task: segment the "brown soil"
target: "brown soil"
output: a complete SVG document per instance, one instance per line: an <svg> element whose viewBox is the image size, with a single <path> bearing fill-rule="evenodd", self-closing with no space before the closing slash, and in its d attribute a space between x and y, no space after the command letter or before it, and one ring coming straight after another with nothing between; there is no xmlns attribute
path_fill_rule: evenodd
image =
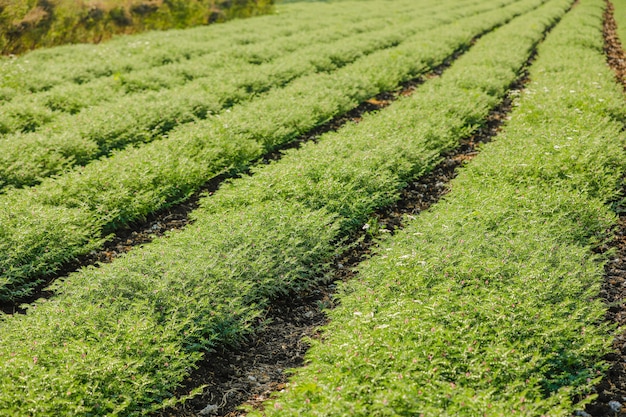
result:
<svg viewBox="0 0 626 417"><path fill-rule="evenodd" d="M604 40L604 51L607 58L607 62L616 75L616 79L620 84L626 88L626 54L617 33L617 27L613 12L614 8L612 3L607 2L607 7L604 14L604 24L603 28Z"/></svg>
<svg viewBox="0 0 626 417"><path fill-rule="evenodd" d="M619 326L624 326L626 322L626 306L623 301L626 297L626 208L618 206L619 221L614 240L605 246L597 249L600 253L611 249L615 251L611 261L605 265L605 277L600 296L608 305L606 320ZM626 332L615 336L613 343L613 352L607 355L604 359L610 364L610 368L605 377L594 389L598 395L597 400L586 408L586 413L594 417L626 416ZM608 1L604 16L604 35L605 43L604 48L609 66L614 70L618 82L626 88L626 56L616 32L617 27L613 15L613 5ZM620 409L616 408L618 404L625 406ZM626 196L626 187L621 194Z"/></svg>
<svg viewBox="0 0 626 417"><path fill-rule="evenodd" d="M616 251L615 256L605 267L605 277L600 296L609 306L606 317L607 321L623 327L626 323L626 307L623 301L626 297L626 215L621 214L619 220L617 232L614 240L604 247L598 249L603 252L612 249ZM623 407L620 413L611 408L610 403L615 401L620 404L626 404L626 333L623 332L615 337L612 347L614 351L603 358L611 365L605 377L595 388L598 398L586 408L586 412L593 417L626 416L626 407Z"/></svg>

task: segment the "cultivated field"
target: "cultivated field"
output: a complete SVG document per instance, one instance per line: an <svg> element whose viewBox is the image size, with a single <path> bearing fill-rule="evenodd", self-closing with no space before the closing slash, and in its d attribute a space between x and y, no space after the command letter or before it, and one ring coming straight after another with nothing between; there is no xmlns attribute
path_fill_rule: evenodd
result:
<svg viewBox="0 0 626 417"><path fill-rule="evenodd" d="M207 382L193 376L196 367L212 368L202 357L224 349L243 350L269 324L266 316L280 305L338 285L329 323L309 341L306 365L294 371L287 385L267 402L255 401L250 415L355 416L556 416L617 415L626 394L610 361L620 322L606 312L620 309L623 302L603 296L609 278L606 269L625 256L614 242L621 233L626 166L624 93L606 60L604 0L351 0L280 5L275 15L190 30L144 34L103 43L42 50L0 62L0 303L6 314L0 313L0 415L157 415L195 415L203 408L175 407L189 397L206 398L204 416L232 412L202 392ZM615 2L619 34L626 25L626 2ZM174 230L157 234L170 217L185 212ZM332 284L340 272L356 266L348 279Z"/></svg>

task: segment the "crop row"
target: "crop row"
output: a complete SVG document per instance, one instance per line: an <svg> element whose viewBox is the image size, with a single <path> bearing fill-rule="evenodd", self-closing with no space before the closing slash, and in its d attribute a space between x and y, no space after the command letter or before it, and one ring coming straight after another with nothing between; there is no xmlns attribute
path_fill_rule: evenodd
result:
<svg viewBox="0 0 626 417"><path fill-rule="evenodd" d="M220 85L224 80L233 82L226 76L243 71L242 65L247 65L252 68L260 64L272 61L305 47L316 43L323 48L328 48L327 43L360 33L380 30L389 24L387 19L393 18L399 25L415 17L415 8L412 14L405 4L400 3L390 7L381 8L373 17L367 9L359 12L349 18L342 15L335 16L331 19L320 20L318 25L291 31L286 33L277 29L270 32L273 37L268 38L269 34L265 32L263 42L231 46L227 48L211 48L210 53L167 65L138 70L123 74L117 73L107 77L102 77L80 84L61 84L43 92L18 95L15 99L0 106L0 133L7 133L36 130L66 112L73 114L88 106L99 105L83 117L98 116L98 111L107 111L100 105L105 102L120 100L123 96L141 92L176 88L198 78L213 77L203 82L204 87ZM427 2L421 10L426 15L433 13ZM63 129L63 125L58 124L45 134ZM153 100L157 97L143 95L138 100ZM84 122L84 118L75 121L79 123ZM18 136L8 140L19 140ZM196 89L203 86L197 84Z"/></svg>
<svg viewBox="0 0 626 417"><path fill-rule="evenodd" d="M316 11L305 5L293 5L279 9L279 16L265 16L254 19L254 24L244 20L231 22L227 25L215 25L183 30L170 30L166 32L150 32L130 37L121 37L100 45L73 45L35 51L20 58L0 60L0 72L3 76L0 83L0 97L5 100L26 92L35 92L48 90L56 85L68 83L82 84L94 79L167 65L188 60L241 45L266 43L278 36L289 36L300 31L314 30L320 21L327 20L334 23L335 16L347 19L357 11L364 16L374 16L381 11L377 2L361 2L357 5L353 2L340 2L343 4L321 5Z"/></svg>
<svg viewBox="0 0 626 417"><path fill-rule="evenodd" d="M509 85L514 82L542 34L564 14L571 1L553 0L483 38L439 79L428 80L413 96L398 100L384 111L366 116L359 124L350 124L296 150L289 151L280 161L255 170L255 175L236 180L202 201L202 207L194 213L194 222L182 231L172 233L99 268L85 268L55 286L59 293L53 298L30 307L27 315L5 317L0 327L0 410L6 414L28 413L42 415L129 413L171 403L171 393L204 351L224 343L236 343L250 330L271 299L322 279L328 262L347 245L343 238L362 224L374 210L396 200L405 182L433 168L441 153L457 145L459 137L470 133L506 93ZM502 8L500 18L506 19Z"/></svg>
<svg viewBox="0 0 626 417"><path fill-rule="evenodd" d="M60 177L45 180L37 187L9 191L0 197L0 300L17 299L28 293L41 277L54 271L63 263L100 246L104 235L120 227L185 198L209 179L225 170L239 169L267 152L341 113L382 91L392 90L401 82L415 77L440 64L455 51L468 46L472 38L538 6L544 0L525 0L415 35L398 46L373 53L331 73L315 74L300 78L282 89L273 90L260 99L232 108L230 112L177 129L165 139L113 154L110 158L97 161Z"/></svg>
<svg viewBox="0 0 626 417"><path fill-rule="evenodd" d="M601 359L610 346L611 330L602 321L607 307L598 296L603 275L603 257L594 254L592 249L606 240L617 219L607 203L616 198L626 171L623 126L625 110L621 93L604 61L602 29L603 0L582 0L541 46L530 74L532 80L504 131L452 182L449 197L382 244L379 253L359 268L358 277L341 288L338 308L332 312L322 342L314 342L305 368L298 371L287 391L265 406L264 416L391 415L458 416L570 416L595 397L588 395L604 369Z"/></svg>
<svg viewBox="0 0 626 417"><path fill-rule="evenodd" d="M0 188L4 185L22 186L35 184L44 177L59 173L73 166L86 164L90 161L131 144L140 144L160 138L178 125L204 118L236 103L249 101L257 95L273 88L281 87L298 78L320 72L331 72L379 50L394 47L414 35L420 29L425 30L453 22L457 19L493 8L483 3L455 11L443 7L435 13L424 16L420 13L406 14L408 22L399 21L397 25L338 39L323 46L314 44L261 65L250 63L233 61L208 76L192 81L181 87L143 94L132 95L112 102L91 107L76 115L67 115L58 119L40 132L12 135L0 139Z"/></svg>

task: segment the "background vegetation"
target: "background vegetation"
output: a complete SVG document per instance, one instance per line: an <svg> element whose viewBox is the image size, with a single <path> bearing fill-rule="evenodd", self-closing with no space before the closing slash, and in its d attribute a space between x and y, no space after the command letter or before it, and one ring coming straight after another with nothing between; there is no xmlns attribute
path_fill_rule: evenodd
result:
<svg viewBox="0 0 626 417"><path fill-rule="evenodd" d="M40 47L81 42L99 42L117 34L135 33L147 30L181 28L195 26L237 17L246 17L271 12L275 0L0 0L0 49L3 54L15 54Z"/></svg>

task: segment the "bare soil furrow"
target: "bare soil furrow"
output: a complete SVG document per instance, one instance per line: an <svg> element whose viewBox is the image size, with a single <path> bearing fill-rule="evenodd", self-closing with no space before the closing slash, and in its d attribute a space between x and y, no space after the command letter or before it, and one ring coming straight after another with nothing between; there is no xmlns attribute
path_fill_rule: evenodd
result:
<svg viewBox="0 0 626 417"><path fill-rule="evenodd" d="M604 42L604 50L607 58L607 62L616 75L616 79L620 84L626 88L626 53L618 36L617 29L617 25L613 14L614 8L612 3L607 1L607 7L604 14L604 24L603 28Z"/></svg>
<svg viewBox="0 0 626 417"><path fill-rule="evenodd" d="M616 204L616 210L619 215L619 219L614 240L609 244L598 249L599 252L615 251L614 257L605 265L605 277L600 296L606 303L608 307L606 321L623 327L626 323L626 306L623 302L626 298L626 208L622 204ZM614 338L612 346L614 351L604 358L610 366L606 376L595 388L598 398L591 404L586 407L587 416L600 417L622 415L626 415L626 382L626 332L622 332ZM613 14L613 4L607 1L607 5L604 15L603 33L604 37L604 49L608 64L615 73L617 81L626 89L626 55L617 34L617 27ZM621 194L626 195L626 186Z"/></svg>
<svg viewBox="0 0 626 417"><path fill-rule="evenodd" d="M606 362L610 364L610 368L603 379L595 388L598 398L591 404L586 407L587 416L598 417L622 415L626 415L626 413L619 413L615 411L625 411L626 397L626 333L622 332L615 337L612 344L613 351L604 358ZM615 257L605 265L605 279L602 286L600 296L608 305L606 320L623 327L626 323L626 307L623 302L626 297L626 215L621 213L615 238L610 244L598 249L600 253L615 249Z"/></svg>

